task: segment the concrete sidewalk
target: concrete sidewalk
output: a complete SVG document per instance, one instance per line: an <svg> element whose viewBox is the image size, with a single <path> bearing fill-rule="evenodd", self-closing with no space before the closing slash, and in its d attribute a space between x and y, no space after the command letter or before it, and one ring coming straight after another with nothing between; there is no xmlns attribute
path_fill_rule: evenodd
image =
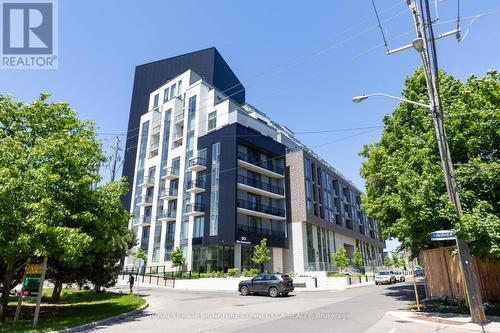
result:
<svg viewBox="0 0 500 333"><path fill-rule="evenodd" d="M484 332L500 333L500 317L488 316L489 323L485 325L480 325L472 323L470 315L438 313L430 313L406 311L392 311L387 313L389 315L399 320L416 322L420 323L439 324L446 327Z"/></svg>

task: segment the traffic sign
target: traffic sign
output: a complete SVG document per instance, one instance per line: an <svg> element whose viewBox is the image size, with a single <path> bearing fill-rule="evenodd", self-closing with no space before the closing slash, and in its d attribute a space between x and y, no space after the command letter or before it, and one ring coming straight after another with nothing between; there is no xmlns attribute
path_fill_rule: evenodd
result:
<svg viewBox="0 0 500 333"><path fill-rule="evenodd" d="M431 240L434 241L454 240L456 240L455 231L456 230L440 230L432 232L431 233Z"/></svg>

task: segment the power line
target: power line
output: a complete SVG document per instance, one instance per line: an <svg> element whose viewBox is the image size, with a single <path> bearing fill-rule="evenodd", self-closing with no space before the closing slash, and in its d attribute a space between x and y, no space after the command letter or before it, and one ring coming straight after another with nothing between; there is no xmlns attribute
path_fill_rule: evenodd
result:
<svg viewBox="0 0 500 333"><path fill-rule="evenodd" d="M372 0L372 4L378 23L378 27L379 25L380 30L384 43L384 45L386 52L389 52L389 48L388 47L386 38L381 24L378 12L376 7L375 2L376 1Z"/></svg>

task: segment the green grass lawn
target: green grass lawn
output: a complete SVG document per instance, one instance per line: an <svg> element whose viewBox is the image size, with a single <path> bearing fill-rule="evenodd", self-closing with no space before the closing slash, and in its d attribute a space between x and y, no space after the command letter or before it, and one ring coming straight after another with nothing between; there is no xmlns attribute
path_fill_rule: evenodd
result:
<svg viewBox="0 0 500 333"><path fill-rule="evenodd" d="M46 289L43 296L37 330L32 330L31 328L34 310L34 299L24 298L20 319L15 330L12 329L12 323L18 298L12 297L9 302L9 315L6 324L0 324L0 333L7 332L43 332L67 328L110 317L119 314L134 310L145 304L145 300L134 295L105 292L97 294L89 290L80 291L78 292L73 289L63 289L60 302L56 304L50 304L50 296L52 293L52 289Z"/></svg>

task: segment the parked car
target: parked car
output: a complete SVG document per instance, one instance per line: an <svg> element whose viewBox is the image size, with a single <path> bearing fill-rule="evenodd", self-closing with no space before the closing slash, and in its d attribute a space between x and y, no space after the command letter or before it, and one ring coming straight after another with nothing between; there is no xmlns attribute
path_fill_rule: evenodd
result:
<svg viewBox="0 0 500 333"><path fill-rule="evenodd" d="M10 293L11 295L15 295L16 296L20 294L22 289L22 284L19 284L17 285L13 288L11 289Z"/></svg>
<svg viewBox="0 0 500 333"><path fill-rule="evenodd" d="M405 281L405 277L403 273L401 271L398 271L394 272L396 282L403 282Z"/></svg>
<svg viewBox="0 0 500 333"><path fill-rule="evenodd" d="M280 295L286 295L294 290L293 280L290 276L282 274L260 274L249 280L244 280L239 283L238 290L243 297L250 294L267 294L272 297L276 297Z"/></svg>
<svg viewBox="0 0 500 333"><path fill-rule="evenodd" d="M381 271L375 275L375 283L376 285L381 284L385 284L396 283L396 278L393 272L391 271Z"/></svg>
<svg viewBox="0 0 500 333"><path fill-rule="evenodd" d="M424 271L422 267L418 266L416 266L414 270L415 276L418 277L423 277L424 275Z"/></svg>

